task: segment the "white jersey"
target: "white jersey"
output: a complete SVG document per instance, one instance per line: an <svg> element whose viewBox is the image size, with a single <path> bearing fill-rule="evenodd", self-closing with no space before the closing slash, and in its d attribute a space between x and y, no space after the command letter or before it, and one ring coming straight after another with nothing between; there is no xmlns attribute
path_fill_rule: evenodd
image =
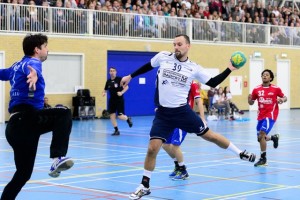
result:
<svg viewBox="0 0 300 200"><path fill-rule="evenodd" d="M151 63L152 67L159 67L157 74L156 87L157 87L156 102L160 105L164 107L175 108L187 104L188 93L189 93L191 83L195 79L204 84L208 82L212 77L204 68L197 64L189 60L182 62L177 59L174 53L164 51L157 54L151 59Z"/></svg>

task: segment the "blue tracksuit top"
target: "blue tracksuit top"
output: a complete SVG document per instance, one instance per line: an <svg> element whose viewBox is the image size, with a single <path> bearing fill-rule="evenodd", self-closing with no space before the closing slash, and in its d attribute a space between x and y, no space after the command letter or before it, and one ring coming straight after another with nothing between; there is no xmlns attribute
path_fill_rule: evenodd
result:
<svg viewBox="0 0 300 200"><path fill-rule="evenodd" d="M24 56L21 60L13 64L10 68L2 69L0 71L0 80L10 81L11 88L10 95L10 99L8 111L11 112L13 107L17 105L24 104L30 105L36 109L42 109L44 104L44 98L45 94L44 91L45 87L45 83L44 79L42 75L42 62L38 59L27 56ZM29 91L29 85L26 81L28 76L30 72L28 66L30 66L36 70L38 78L36 85L36 91Z"/></svg>

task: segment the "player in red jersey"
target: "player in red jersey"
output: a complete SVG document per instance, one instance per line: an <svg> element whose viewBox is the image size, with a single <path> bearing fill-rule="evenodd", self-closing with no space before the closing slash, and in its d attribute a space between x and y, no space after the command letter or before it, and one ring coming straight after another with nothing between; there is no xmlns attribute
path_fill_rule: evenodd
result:
<svg viewBox="0 0 300 200"><path fill-rule="evenodd" d="M283 93L280 88L270 83L274 80L274 75L272 71L266 68L261 74L262 80L262 84L253 89L252 94L253 95L249 94L248 99L249 105L253 105L255 100L259 101L258 102L258 118L257 116L258 123L256 128L257 130L258 142L260 143L261 155L260 160L254 164L254 167L267 165L266 151L267 147L266 142L272 140L273 142L273 147L276 148L278 147L279 134L277 134L270 136L268 134L271 130L276 121L279 113L279 109L278 105L287 101L287 97Z"/></svg>
<svg viewBox="0 0 300 200"><path fill-rule="evenodd" d="M174 161L175 166L174 171L169 174L169 177L173 179L174 180L184 180L188 178L189 176L184 163L183 156L182 152L180 148L181 143L184 141L185 137L187 134L187 132L178 128L176 128L173 133L167 141L163 144L163 148L169 155ZM204 123L206 123L205 119L204 114L203 102L200 99L200 83L193 81L190 87L190 89L188 97L188 102L189 106L193 109L194 105L198 106L199 114L200 117Z"/></svg>

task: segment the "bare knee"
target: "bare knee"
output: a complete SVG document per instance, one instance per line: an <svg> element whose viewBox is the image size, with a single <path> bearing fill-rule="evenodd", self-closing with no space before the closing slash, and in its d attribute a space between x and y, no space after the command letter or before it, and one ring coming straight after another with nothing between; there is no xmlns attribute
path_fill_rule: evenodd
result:
<svg viewBox="0 0 300 200"><path fill-rule="evenodd" d="M202 134L202 138L206 140L211 142L216 143L218 140L217 134L214 133L210 131L209 131L203 135Z"/></svg>
<svg viewBox="0 0 300 200"><path fill-rule="evenodd" d="M266 140L266 133L262 131L260 132L259 133L258 138L258 142Z"/></svg>
<svg viewBox="0 0 300 200"><path fill-rule="evenodd" d="M147 155L152 157L156 157L156 156L158 153L162 145L162 141L158 139L153 139L155 140L150 140L150 142L148 148Z"/></svg>

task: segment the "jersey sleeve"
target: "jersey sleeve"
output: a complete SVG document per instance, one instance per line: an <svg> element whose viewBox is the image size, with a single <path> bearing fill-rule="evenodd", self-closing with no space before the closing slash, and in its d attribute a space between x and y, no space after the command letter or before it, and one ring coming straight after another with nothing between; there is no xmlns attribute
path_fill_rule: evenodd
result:
<svg viewBox="0 0 300 200"><path fill-rule="evenodd" d="M160 62L164 56L170 56L172 53L165 51L161 51L163 52L160 52L154 56L151 60L151 66L154 67L158 67L160 66Z"/></svg>
<svg viewBox="0 0 300 200"><path fill-rule="evenodd" d="M253 89L252 94L252 100L256 100L258 97L257 90L255 89Z"/></svg>
<svg viewBox="0 0 300 200"><path fill-rule="evenodd" d="M8 81L10 78L10 76L12 68L10 67L11 68L1 69L0 70L0 80L4 81Z"/></svg>
<svg viewBox="0 0 300 200"><path fill-rule="evenodd" d="M107 80L105 85L104 90L108 90L108 80Z"/></svg>
<svg viewBox="0 0 300 200"><path fill-rule="evenodd" d="M197 71L196 76L195 78L201 83L206 84L212 77L212 76L206 69L199 65L197 65Z"/></svg>
<svg viewBox="0 0 300 200"><path fill-rule="evenodd" d="M277 93L278 93L277 96L282 98L283 96L284 98L284 94L281 89L282 88L278 88Z"/></svg>

